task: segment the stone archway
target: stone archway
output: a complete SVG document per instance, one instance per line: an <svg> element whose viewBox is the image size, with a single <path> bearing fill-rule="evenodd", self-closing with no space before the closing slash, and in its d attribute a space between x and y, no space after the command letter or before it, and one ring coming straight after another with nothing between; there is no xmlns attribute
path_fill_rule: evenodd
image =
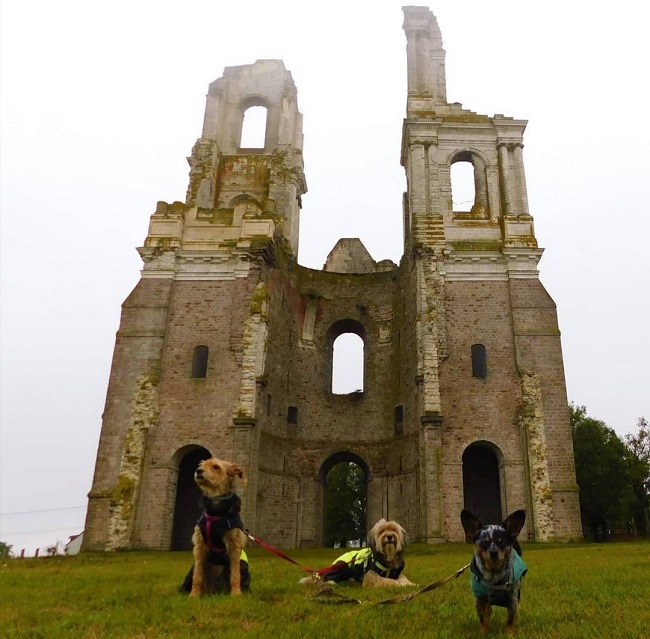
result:
<svg viewBox="0 0 650 639"><path fill-rule="evenodd" d="M501 496L500 466L498 454L494 447L486 442L476 442L467 447L462 455L463 471L463 482L464 508L470 511L485 523L501 523L503 519Z"/></svg>
<svg viewBox="0 0 650 639"><path fill-rule="evenodd" d="M364 545L367 529L367 505L369 470L365 460L351 452L339 452L329 457L322 465L319 474L319 482L322 487L322 524L321 545L343 547L343 539L358 545ZM352 536L348 532L349 528L355 528L358 534ZM346 484L345 477L351 481ZM341 513L342 508L345 512Z"/></svg>
<svg viewBox="0 0 650 639"><path fill-rule="evenodd" d="M191 538L195 524L200 515L200 492L194 481L194 473L198 465L202 460L210 458L212 454L206 449L199 446L190 450L181 458L179 462L171 542L171 550L190 550L192 546Z"/></svg>

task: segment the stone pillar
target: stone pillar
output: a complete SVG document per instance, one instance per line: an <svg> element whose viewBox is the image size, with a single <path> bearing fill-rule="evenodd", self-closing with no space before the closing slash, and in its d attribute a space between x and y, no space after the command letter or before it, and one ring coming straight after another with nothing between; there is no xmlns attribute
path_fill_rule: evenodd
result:
<svg viewBox="0 0 650 639"><path fill-rule="evenodd" d="M441 207L440 198L440 185L437 162L436 161L437 149L436 142L427 146L428 172L428 191L429 209L432 213L442 215L443 212Z"/></svg>
<svg viewBox="0 0 650 639"><path fill-rule="evenodd" d="M511 190L508 149L506 143L499 143L498 146L499 164L500 174L501 192L502 196L505 216L509 216L513 215L512 199Z"/></svg>
<svg viewBox="0 0 650 639"><path fill-rule="evenodd" d="M242 503L242 521L255 521L256 511L256 498L259 480L257 457L253 452L255 441L254 433L256 420L248 418L234 418L233 423L233 439L234 461L244 467L247 473L247 484L245 489L241 491Z"/></svg>
<svg viewBox="0 0 650 639"><path fill-rule="evenodd" d="M481 206L486 213L489 209L487 179L486 168L483 161L479 159L474 159L473 163L474 167L475 199L474 204Z"/></svg>
<svg viewBox="0 0 650 639"><path fill-rule="evenodd" d="M516 144L514 148L514 158L520 206L520 214L525 215L529 215L529 211L526 182L523 159L523 144Z"/></svg>
<svg viewBox="0 0 650 639"><path fill-rule="evenodd" d="M412 218L422 215L427 214L426 186L425 188L426 177L425 146L421 143L416 143L411 146L409 163L411 182L410 186ZM416 221L412 219L412 224Z"/></svg>
<svg viewBox="0 0 650 639"><path fill-rule="evenodd" d="M421 417L422 433L422 440L421 462L422 473L420 491L424 501L422 510L421 508L423 541L429 543L443 540L442 527L441 455L442 447L441 434L443 417L439 414L426 414Z"/></svg>

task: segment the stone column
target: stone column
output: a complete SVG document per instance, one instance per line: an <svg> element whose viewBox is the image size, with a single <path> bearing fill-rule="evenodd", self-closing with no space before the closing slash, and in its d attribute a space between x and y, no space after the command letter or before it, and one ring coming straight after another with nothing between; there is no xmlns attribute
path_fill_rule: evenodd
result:
<svg viewBox="0 0 650 639"><path fill-rule="evenodd" d="M520 204L520 214L525 215L529 215L529 208L528 204L526 180L525 175L523 159L523 144L516 144L514 148L514 154L515 166L518 188Z"/></svg>
<svg viewBox="0 0 650 639"><path fill-rule="evenodd" d="M443 417L438 414L429 414L421 416L422 434L422 448L421 453L422 483L420 491L425 501L421 513L424 520L421 527L423 534L423 540L429 543L442 540L442 495L440 479L441 465L441 433Z"/></svg>
<svg viewBox="0 0 650 639"><path fill-rule="evenodd" d="M427 146L428 172L428 190L429 210L434 214L443 214L440 202L440 184L438 170L438 166L436 161L437 151L437 141Z"/></svg>
<svg viewBox="0 0 650 639"><path fill-rule="evenodd" d="M411 180L410 188L412 217L414 218L427 213L426 184L426 175L425 146L421 143L416 143L411 146L409 162L409 169ZM412 219L412 227L416 221Z"/></svg>
<svg viewBox="0 0 650 639"><path fill-rule="evenodd" d="M506 143L499 143L498 146L499 164L500 174L501 190L504 208L504 215L509 216L513 215L510 177L508 149Z"/></svg>
<svg viewBox="0 0 650 639"><path fill-rule="evenodd" d="M475 196L475 204L480 205L486 213L489 209L487 179L486 168L484 162L480 159L475 158L473 162L474 170Z"/></svg>

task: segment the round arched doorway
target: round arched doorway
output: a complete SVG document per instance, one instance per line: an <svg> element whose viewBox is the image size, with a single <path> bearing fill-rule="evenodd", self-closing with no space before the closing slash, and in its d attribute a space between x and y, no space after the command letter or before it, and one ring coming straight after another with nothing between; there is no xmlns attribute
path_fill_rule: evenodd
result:
<svg viewBox="0 0 650 639"><path fill-rule="evenodd" d="M502 518L500 469L499 459L497 455L498 449L486 442L476 442L467 447L462 455L464 508L472 512L484 523L500 523Z"/></svg>
<svg viewBox="0 0 650 639"><path fill-rule="evenodd" d="M320 482L323 487L323 511L322 544L326 547L359 547L364 545L367 529L367 486L369 475L367 464L357 455L347 452L342 452L331 456L323 463L319 475Z"/></svg>
<svg viewBox="0 0 650 639"><path fill-rule="evenodd" d="M200 447L194 447L184 454L179 462L171 543L171 550L189 550L193 547L191 540L194 527L200 515L200 492L194 480L194 472L201 461L212 457L207 449Z"/></svg>

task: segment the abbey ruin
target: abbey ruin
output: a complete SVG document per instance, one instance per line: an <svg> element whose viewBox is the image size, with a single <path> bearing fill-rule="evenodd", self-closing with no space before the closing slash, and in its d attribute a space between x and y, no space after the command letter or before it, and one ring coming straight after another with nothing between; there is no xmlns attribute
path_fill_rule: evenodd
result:
<svg viewBox="0 0 650 639"><path fill-rule="evenodd" d="M395 202L395 214L403 217L404 249L399 266L388 260L375 262L359 239L342 239L332 250L322 271L297 264L302 197L308 189L303 166L303 121L292 76L279 59L229 68L209 86L202 133L192 149L186 201L158 202L142 247L142 277L122 306L85 529L84 550L188 548L197 510L192 474L199 460L213 455L239 462L249 473L241 517L252 532L273 545L288 548L323 544L324 478L336 462L351 461L363 468L367 483L367 519L369 526L382 516L400 521L415 541L463 540L459 514L464 506L486 518L499 518L520 507L529 513L523 537L542 541L582 536L561 347L555 304L540 282L537 268L541 257L528 204L522 149L526 121L500 115L480 115L446 100L445 53L437 21L426 7L404 7L408 86L401 153L407 183L402 203ZM346 332L363 339L363 390L347 394L332 393L333 343ZM460 161L472 166L476 196L470 210L454 211L451 194L451 167ZM252 106L267 109L264 148L240 148L243 115Z"/></svg>

